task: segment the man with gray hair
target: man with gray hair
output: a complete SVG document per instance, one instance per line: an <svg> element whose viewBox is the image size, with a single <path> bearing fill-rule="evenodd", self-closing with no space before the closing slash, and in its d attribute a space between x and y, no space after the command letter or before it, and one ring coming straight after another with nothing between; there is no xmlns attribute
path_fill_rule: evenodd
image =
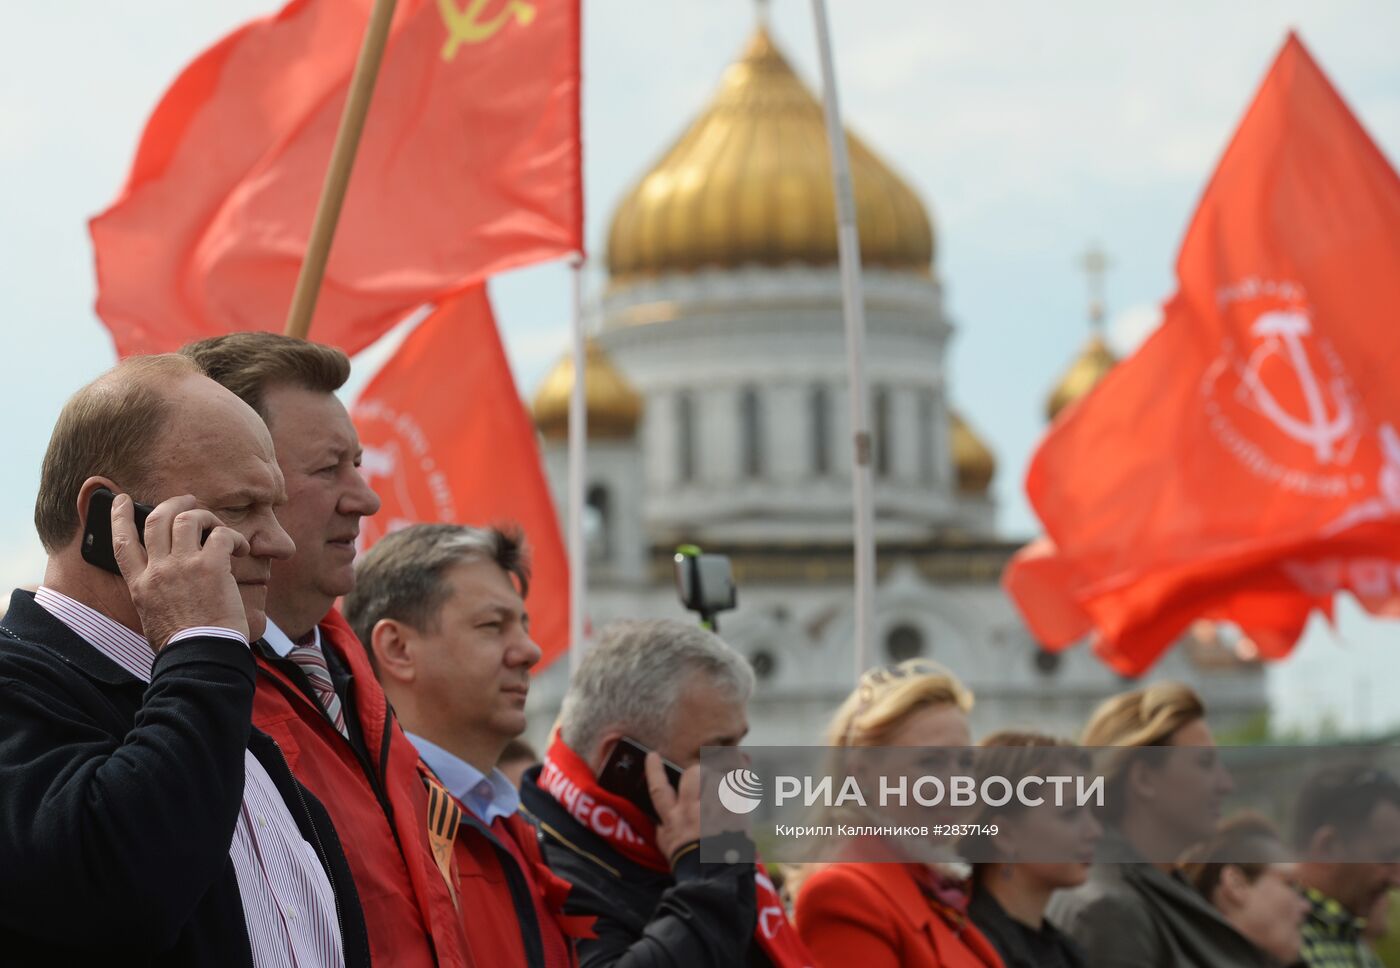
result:
<svg viewBox="0 0 1400 968"><path fill-rule="evenodd" d="M755 681L747 662L712 632L674 620L618 621L603 628L576 671L561 710L559 726L541 766L525 774L521 790L523 805L538 821L547 862L573 886L565 911L594 918L594 937L579 944L583 968L678 968L729 968L748 965L803 966L812 964L788 920L771 880L752 864L700 863L700 751L705 746L737 746L748 730L746 708ZM644 763L652 812L601 786L598 777L623 738L649 750ZM662 758L684 770L677 789L667 777Z"/></svg>
<svg viewBox="0 0 1400 968"><path fill-rule="evenodd" d="M498 529L436 524L412 526L390 534L375 544L358 565L354 591L344 599L347 619L367 650L380 683L422 761L451 797L450 803L430 802L429 816L457 868L456 893L466 920L467 942L476 965L517 965L529 968L573 968L577 963L560 904L569 887L546 868L533 830L519 814L517 789L496 765L506 745L524 731L530 669L541 659L541 650L530 638L524 600L529 584L529 568L521 536Z"/></svg>

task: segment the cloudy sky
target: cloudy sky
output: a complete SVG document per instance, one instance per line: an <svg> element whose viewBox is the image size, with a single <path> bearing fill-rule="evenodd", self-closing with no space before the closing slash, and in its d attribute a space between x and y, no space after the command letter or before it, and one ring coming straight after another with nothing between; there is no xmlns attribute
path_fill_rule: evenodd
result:
<svg viewBox="0 0 1400 968"><path fill-rule="evenodd" d="M1111 338L1126 351L1154 324L1157 303L1170 293L1176 248L1205 179L1287 32L1296 29L1390 159L1400 158L1400 6L1390 2L1321 2L1039 3L1022 0L980 5L945 0L830 0L846 120L920 190L936 221L939 272L958 331L950 365L953 398L1000 454L997 494L1003 532L1026 537L1037 529L1020 487L1024 467L1043 429L1043 398L1087 335L1085 280L1075 265L1089 243L1101 243L1114 263L1106 283ZM116 196L147 113L184 64L230 28L277 8L275 0L68 0L14 6L0 69L0 310L9 332L7 377L0 386L9 456L0 471L0 583L37 581L43 561L29 521L40 457L65 395L113 362L111 343L91 311L95 288L85 222ZM590 0L585 5L585 153L588 242L600 250L613 205L697 111L754 26L753 0ZM1288 721L1309 722L1328 714L1343 724L1371 728L1400 725L1400 702L1370 688L1378 667L1400 675L1400 628L1370 621L1344 605L1337 634L1317 626L1296 656L1275 671L1274 686ZM528 395L567 342L568 282L564 269L552 266L512 273L493 287L500 321L522 392ZM772 0L775 38L810 82L818 78L809 4L805 0ZM384 354L370 351L357 369L357 386Z"/></svg>

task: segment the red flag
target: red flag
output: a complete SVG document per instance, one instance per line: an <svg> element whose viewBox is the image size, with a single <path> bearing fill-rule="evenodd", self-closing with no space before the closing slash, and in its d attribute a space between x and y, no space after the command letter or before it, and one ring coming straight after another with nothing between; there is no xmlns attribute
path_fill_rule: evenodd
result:
<svg viewBox="0 0 1400 968"><path fill-rule="evenodd" d="M1336 591L1349 589L1375 610L1400 600L1400 330L1400 180L1295 35L1290 35L1217 168L1184 240L1177 265L1179 291L1167 304L1161 329L1052 428L1034 458L1025 486L1052 543L1027 547L1008 570L1004 583L1042 643L1059 649L1095 628L1101 654L1123 674L1140 674L1196 618L1237 622L1269 658L1288 654L1314 608L1328 610Z"/></svg>
<svg viewBox="0 0 1400 968"><path fill-rule="evenodd" d="M516 523L524 530L531 553L533 573L527 602L533 635L545 653L540 669L567 650L569 594L567 561L556 513L542 468L534 427L519 396L495 324L484 286L475 286L447 301L420 324L360 395L351 412L364 449L363 472L382 500L382 511L362 523L361 542L365 549L389 531L419 522L448 522L481 525Z"/></svg>
<svg viewBox="0 0 1400 968"><path fill-rule="evenodd" d="M354 353L368 345L408 311L504 269L567 254L582 246L579 116L579 0L400 0L318 303L313 337ZM176 80L147 123L128 181L115 205L91 222L99 286L97 311L113 334L119 355L170 350L194 339L238 330L280 330L284 325L372 0L293 0L277 14L235 31L197 59Z"/></svg>

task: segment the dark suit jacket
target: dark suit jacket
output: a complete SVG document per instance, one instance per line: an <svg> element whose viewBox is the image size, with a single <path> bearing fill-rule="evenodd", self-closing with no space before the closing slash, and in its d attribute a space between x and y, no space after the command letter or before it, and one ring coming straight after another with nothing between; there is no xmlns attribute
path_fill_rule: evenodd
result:
<svg viewBox="0 0 1400 968"><path fill-rule="evenodd" d="M130 676L39 606L31 593L16 591L0 627L0 963L7 965L252 966L252 958L238 886L229 850L243 795L245 749L253 751L274 782L307 841L316 848L335 891L347 965L368 965L368 948L358 900L338 839L322 806L294 780L274 742L250 728L255 669L251 653L218 638L190 638L158 653L149 686Z"/></svg>

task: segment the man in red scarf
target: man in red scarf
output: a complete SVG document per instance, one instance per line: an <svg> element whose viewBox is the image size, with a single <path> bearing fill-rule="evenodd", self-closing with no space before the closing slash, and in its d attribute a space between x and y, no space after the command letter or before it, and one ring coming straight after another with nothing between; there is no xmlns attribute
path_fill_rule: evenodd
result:
<svg viewBox="0 0 1400 968"><path fill-rule="evenodd" d="M747 662L712 633L674 620L615 622L604 628L577 668L561 710L559 728L542 765L526 773L521 790L522 804L538 822L547 863L574 886L564 906L568 913L595 917L594 936L579 943L580 962L589 968L617 965L629 968L737 968L744 966L802 967L812 965L768 877L752 864L701 864L699 855L700 751L705 746L736 746L748 731L746 707L754 683ZM596 778L623 736L649 749L646 766L655 821L642 807L602 788ZM658 755L684 769L678 790L671 789Z"/></svg>

